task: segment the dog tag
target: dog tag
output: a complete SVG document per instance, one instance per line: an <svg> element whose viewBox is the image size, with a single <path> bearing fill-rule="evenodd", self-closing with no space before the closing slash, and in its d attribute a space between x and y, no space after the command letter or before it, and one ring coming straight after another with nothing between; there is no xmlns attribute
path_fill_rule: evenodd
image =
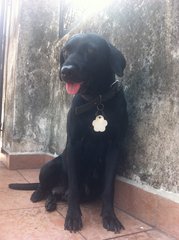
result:
<svg viewBox="0 0 179 240"><path fill-rule="evenodd" d="M107 127L108 123L104 118L102 115L98 115L98 117L97 115L95 119L92 123L93 127L95 132L104 132L106 129L106 125Z"/></svg>

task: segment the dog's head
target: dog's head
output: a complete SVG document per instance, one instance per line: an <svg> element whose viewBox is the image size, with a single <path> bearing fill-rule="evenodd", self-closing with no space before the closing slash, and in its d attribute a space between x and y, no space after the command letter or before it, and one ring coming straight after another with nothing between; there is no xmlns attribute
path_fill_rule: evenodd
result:
<svg viewBox="0 0 179 240"><path fill-rule="evenodd" d="M78 93L94 95L104 92L114 82L115 74L121 77L123 76L123 72L126 65L125 59L121 52L101 37L95 34L77 34L67 41L60 54L60 79L66 82L66 88L68 93L72 94L76 94Z"/></svg>

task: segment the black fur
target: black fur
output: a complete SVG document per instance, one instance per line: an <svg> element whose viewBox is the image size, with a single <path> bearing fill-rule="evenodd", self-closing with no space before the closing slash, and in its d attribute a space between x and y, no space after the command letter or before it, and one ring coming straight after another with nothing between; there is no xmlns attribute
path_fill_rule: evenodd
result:
<svg viewBox="0 0 179 240"><path fill-rule="evenodd" d="M95 132L92 126L92 122L95 118L96 110L96 105L88 110L81 114L76 114L75 109L100 95L104 96L110 91L115 80L115 74L121 77L123 73L126 63L125 59L121 52L105 40L97 35L93 34L77 34L67 41L60 54L60 79L67 83L74 82L81 84L78 93L74 96L67 120L67 142L64 152L58 157L44 165L41 169L39 178L40 182L38 186L34 185L38 189L31 195L31 201L36 202L46 198L46 206L47 211L52 211L56 209L57 200L68 201L68 208L65 223L65 229L76 232L82 228L80 202L92 200L102 196L102 209L101 214L104 228L111 231L119 232L123 227L115 215L113 205L114 187L114 183L119 155L127 126L127 117L126 102L124 97L123 90L118 91L114 96L104 103L104 117L109 122L105 132ZM20 184L11 184L10 188L19 189L26 189L27 184L20 188Z"/></svg>

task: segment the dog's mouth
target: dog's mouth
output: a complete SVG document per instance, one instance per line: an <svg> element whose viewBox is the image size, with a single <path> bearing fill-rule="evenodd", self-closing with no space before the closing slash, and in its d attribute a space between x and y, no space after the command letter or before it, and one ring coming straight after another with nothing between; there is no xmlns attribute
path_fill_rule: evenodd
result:
<svg viewBox="0 0 179 240"><path fill-rule="evenodd" d="M77 94L81 86L81 83L77 83L70 82L66 83L66 90L68 94L72 94L73 95Z"/></svg>
<svg viewBox="0 0 179 240"><path fill-rule="evenodd" d="M74 95L78 93L81 87L82 82L81 77L79 73L79 70L77 66L70 64L72 65L67 64L69 65L63 65L60 71L60 79L66 83L66 90L68 94L70 94Z"/></svg>

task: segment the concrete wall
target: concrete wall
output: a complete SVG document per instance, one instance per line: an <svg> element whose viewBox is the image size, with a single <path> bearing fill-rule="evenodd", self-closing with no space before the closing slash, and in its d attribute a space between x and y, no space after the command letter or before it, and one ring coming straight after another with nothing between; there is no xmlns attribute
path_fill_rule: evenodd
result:
<svg viewBox="0 0 179 240"><path fill-rule="evenodd" d="M16 64L18 52L19 27L19 17L20 5L20 1L15 1L17 2L12 2L11 9L10 7L8 8L7 13L7 21L6 42L5 54L4 75L4 91L3 95L4 101L4 111L3 132L3 139L2 144L4 149L5 148L10 149L13 141L13 132L14 110L15 89L16 71ZM13 8L13 11L10 10Z"/></svg>
<svg viewBox="0 0 179 240"><path fill-rule="evenodd" d="M38 20L43 22L41 26L34 17L30 17L30 10L37 16L40 12L48 17L49 11L44 10L38 9L38 3L31 4L23 0L24 10L20 22L25 21L20 34L17 71L13 110L13 127L7 124L4 132L8 132L3 141L4 147L11 151L18 151L22 152L31 151L59 152L63 149L65 141L65 127L66 115L70 100L58 78L58 64L59 50L64 40L74 33L81 32L95 32L100 34L110 41L123 52L127 60L127 66L123 80L128 105L129 119L129 129L126 141L126 152L123 175L138 182L144 182L156 188L160 188L177 193L179 189L179 126L178 122L179 112L179 101L178 82L179 70L178 66L179 58L179 47L178 43L179 35L179 4L178 0L137 0L133 1L125 0L114 1L110 6L75 29L61 41L55 42L52 47L48 47L47 41L52 42L56 36L56 30L50 30L45 17ZM50 18L54 25L56 29L56 22ZM13 107L7 104L6 109ZM57 11L51 7L52 13ZM8 116L6 113L5 124Z"/></svg>
<svg viewBox="0 0 179 240"><path fill-rule="evenodd" d="M36 1L20 0L20 1L12 1L12 7L13 13L18 2L19 7L15 15L12 15L11 20L11 30L7 63L8 69L7 68L6 85L4 132L3 143L3 147L6 151L13 152L31 152L48 151L48 146L51 133L51 121L52 97L51 92L53 88L53 84L51 81L51 69L50 60L52 44L58 37L58 29L59 19L58 7L59 1L51 0L52 1L44 0ZM11 74L12 70L15 74Z"/></svg>

